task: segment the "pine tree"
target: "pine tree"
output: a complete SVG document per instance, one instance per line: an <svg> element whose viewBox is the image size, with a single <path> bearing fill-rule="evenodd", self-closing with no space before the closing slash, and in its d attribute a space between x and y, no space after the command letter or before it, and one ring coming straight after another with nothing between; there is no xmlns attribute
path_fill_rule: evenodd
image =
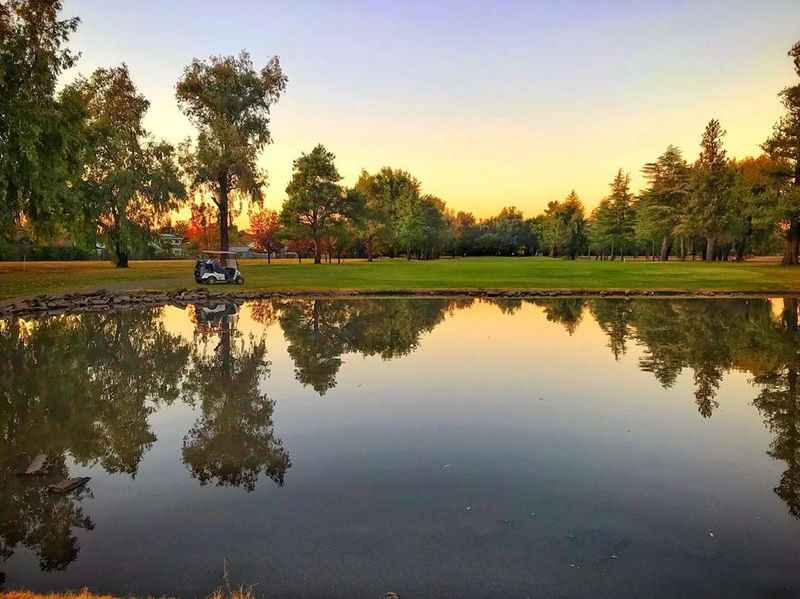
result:
<svg viewBox="0 0 800 599"><path fill-rule="evenodd" d="M717 245L725 231L725 219L728 213L733 182L733 176L723 144L723 139L726 133L722 128L718 120L712 119L705 128L701 143L701 151L693 170L693 180L687 215L691 227L706 239L706 260L712 260L716 257Z"/></svg>
<svg viewBox="0 0 800 599"><path fill-rule="evenodd" d="M786 112L775 125L772 134L762 146L764 150L772 159L781 162L784 167L779 175L780 182L774 190L772 208L784 234L785 243L783 264L792 265L798 264L798 251L800 247L800 82L783 90L780 94L781 100ZM793 58L797 74L800 78L800 41L790 50L789 55Z"/></svg>
<svg viewBox="0 0 800 599"><path fill-rule="evenodd" d="M655 162L648 163L643 167L642 172L649 186L644 190L636 204L637 212L637 230L639 237L656 242L660 241L660 258L663 262L669 258L674 235L682 233L680 226L685 209L689 188L689 169L678 148L671 144Z"/></svg>
<svg viewBox="0 0 800 599"><path fill-rule="evenodd" d="M624 256L626 251L630 250L634 240L635 211L633 205L633 196L630 190L630 175L619 169L614 179L610 185L611 193L609 197L612 219L612 225L611 234L614 245L620 252L620 256Z"/></svg>

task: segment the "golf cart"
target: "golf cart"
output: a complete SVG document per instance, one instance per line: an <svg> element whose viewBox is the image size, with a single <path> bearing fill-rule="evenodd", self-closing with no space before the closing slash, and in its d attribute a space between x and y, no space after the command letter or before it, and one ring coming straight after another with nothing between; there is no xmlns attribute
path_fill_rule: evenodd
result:
<svg viewBox="0 0 800 599"><path fill-rule="evenodd" d="M210 251L206 250L201 252L196 261L194 273L194 277L197 283L210 285L221 283L227 283L244 284L244 278L239 269L237 255L235 252L215 251Z"/></svg>

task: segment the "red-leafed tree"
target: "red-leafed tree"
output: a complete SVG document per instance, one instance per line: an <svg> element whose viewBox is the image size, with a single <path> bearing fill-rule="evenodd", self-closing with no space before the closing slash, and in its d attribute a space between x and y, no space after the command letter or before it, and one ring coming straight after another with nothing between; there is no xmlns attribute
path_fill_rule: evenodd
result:
<svg viewBox="0 0 800 599"><path fill-rule="evenodd" d="M253 214L250 218L250 224L248 232L256 249L267 253L268 263L271 263L271 253L281 248L278 238L283 228L279 215L275 210L265 209Z"/></svg>
<svg viewBox="0 0 800 599"><path fill-rule="evenodd" d="M215 247L218 243L219 237L219 233L217 225L215 210L211 204L199 202L195 202L190 205L191 212L188 224L185 231L185 237L200 248L210 248Z"/></svg>
<svg viewBox="0 0 800 599"><path fill-rule="evenodd" d="M294 239L290 239L287 243L288 250L297 254L298 260L301 263L303 257L311 255L315 252L315 245L314 240L310 238L301 237Z"/></svg>

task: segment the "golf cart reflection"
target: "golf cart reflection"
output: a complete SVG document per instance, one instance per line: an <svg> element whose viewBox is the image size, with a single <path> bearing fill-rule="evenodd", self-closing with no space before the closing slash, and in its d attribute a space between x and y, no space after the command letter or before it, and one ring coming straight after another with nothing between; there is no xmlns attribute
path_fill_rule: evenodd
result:
<svg viewBox="0 0 800 599"><path fill-rule="evenodd" d="M199 332L214 333L228 328L233 322L234 317L238 314L238 306L234 303L222 303L215 305L195 305L194 312L196 325Z"/></svg>

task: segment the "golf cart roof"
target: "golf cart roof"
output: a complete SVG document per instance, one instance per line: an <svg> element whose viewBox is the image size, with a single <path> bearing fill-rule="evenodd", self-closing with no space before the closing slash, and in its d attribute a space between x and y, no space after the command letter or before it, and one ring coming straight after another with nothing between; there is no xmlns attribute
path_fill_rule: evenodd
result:
<svg viewBox="0 0 800 599"><path fill-rule="evenodd" d="M238 255L239 253L240 252L224 251L223 251L201 250L200 254L208 254L229 255Z"/></svg>

